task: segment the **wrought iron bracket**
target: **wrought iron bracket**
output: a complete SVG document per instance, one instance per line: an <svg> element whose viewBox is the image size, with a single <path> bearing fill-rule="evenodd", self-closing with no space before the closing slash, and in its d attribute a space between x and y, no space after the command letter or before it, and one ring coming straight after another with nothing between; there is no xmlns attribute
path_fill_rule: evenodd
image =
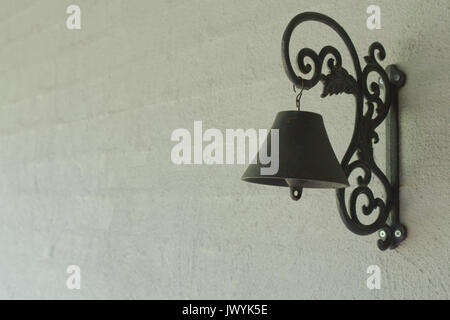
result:
<svg viewBox="0 0 450 320"><path fill-rule="evenodd" d="M406 75L393 64L384 69L379 62L385 59L385 49L378 41L369 46L368 55L364 57L366 64L363 70L354 46L345 30L333 19L323 14L312 12L304 12L294 17L287 26L283 36L281 45L283 66L288 77L295 86L307 90L315 86L320 80L323 84L322 98L336 94L346 93L354 95L356 104L354 131L349 145L341 162L341 166L348 178L357 168L364 173L356 178L357 186L352 190L347 205L345 188L336 190L338 207L342 220L347 228L355 234L364 235L378 233L379 237L377 244L380 250L397 247L406 237L406 228L400 223L399 188L399 154L398 91L405 83ZM310 48L302 48L295 57L301 76L294 71L290 57L289 46L292 33L297 26L305 21L316 21L331 27L343 40L352 58L354 75L350 74L342 65L342 58L337 49L331 46L324 46L318 54ZM380 141L375 129L386 120L386 175L378 166L374 158L373 145ZM368 217L378 210L378 214L372 223L363 224L357 214L357 201L362 194L366 197L366 203L360 206L360 213ZM385 200L375 196L370 184L377 178L384 190ZM372 72L378 74L379 82L369 81L369 76ZM325 62L328 69L327 73L322 72ZM310 59L312 63L307 62L306 58Z"/></svg>

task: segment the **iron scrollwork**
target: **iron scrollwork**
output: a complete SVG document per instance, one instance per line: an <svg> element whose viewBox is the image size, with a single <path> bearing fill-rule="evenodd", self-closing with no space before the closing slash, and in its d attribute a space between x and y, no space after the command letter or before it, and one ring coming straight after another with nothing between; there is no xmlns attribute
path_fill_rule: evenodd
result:
<svg viewBox="0 0 450 320"><path fill-rule="evenodd" d="M368 235L379 231L380 238L377 244L380 249L395 248L406 236L406 229L399 221L398 206L394 206L398 192L374 160L373 147L379 140L376 129L386 118L392 103L392 96L397 93L398 88L380 64L385 57L385 50L381 44L376 42L369 47L368 55L364 57L366 65L362 70L354 45L346 32L336 21L325 15L312 12L306 12L295 16L287 26L282 39L282 59L287 76L296 87L307 89L314 87L320 80L324 84L322 97L345 93L354 95L356 102L356 116L353 134L347 150L341 162L342 167L348 178L355 169L362 170L363 174L357 177L357 187L352 190L347 207L345 194L346 189L337 189L336 194L341 218L348 229L359 235ZM324 46L318 54L310 48L303 48L297 53L296 62L302 76L296 74L291 63L289 51L289 45L292 33L297 26L306 21L314 21L323 23L335 30L345 44L350 54L353 64L355 78L342 65L342 58L337 49L331 46ZM363 194L367 201L360 208L363 215L369 216L378 210L378 215L374 221L368 224L363 224L358 216L357 201ZM369 185L375 176L379 180L384 190L385 200L375 196ZM379 84L373 81L369 82L370 73L376 73L384 86L383 95ZM401 77L404 81L404 74L392 65L391 69L397 70L396 77ZM326 63L329 72L323 75L322 70ZM307 58L312 60L312 65L307 62ZM309 79L302 78L309 75ZM367 106L366 111L363 104Z"/></svg>

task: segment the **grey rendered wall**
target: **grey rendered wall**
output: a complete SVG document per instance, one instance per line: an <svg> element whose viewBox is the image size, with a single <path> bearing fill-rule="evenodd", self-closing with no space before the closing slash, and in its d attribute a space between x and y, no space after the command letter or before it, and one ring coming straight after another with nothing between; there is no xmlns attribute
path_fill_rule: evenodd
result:
<svg viewBox="0 0 450 320"><path fill-rule="evenodd" d="M450 294L449 143L449 1L238 1L171 1L1 0L0 28L0 298L347 298L378 299L427 298L448 299ZM402 218L409 230L409 237L397 251L378 252L375 236L359 237L346 230L337 213L333 190L306 190L300 203L291 201L286 189L245 184L239 180L245 165L177 166L170 161L172 131L177 128L193 129L193 120L202 120L204 128L269 128L276 112L294 108L294 94L282 68L280 56L281 35L290 18L301 11L318 11L332 16L346 28L362 58L371 42L380 40L388 51L385 65L396 62L408 74L408 85L401 91L401 194ZM338 157L342 157L350 139L354 114L353 98L345 95L320 100L320 85L303 95L302 109L321 113ZM312 23L294 35L299 49L304 46L318 49L329 43L340 47L346 67L350 62L339 38L326 27ZM78 4L82 10L82 30L70 32L65 25L67 5ZM366 29L366 7L373 3L381 6L382 30ZM71 264L81 266L82 290L66 289L66 267ZM369 290L366 286L368 265L379 265L382 273L381 290ZM376 150L377 158L383 164L384 152L382 143Z"/></svg>

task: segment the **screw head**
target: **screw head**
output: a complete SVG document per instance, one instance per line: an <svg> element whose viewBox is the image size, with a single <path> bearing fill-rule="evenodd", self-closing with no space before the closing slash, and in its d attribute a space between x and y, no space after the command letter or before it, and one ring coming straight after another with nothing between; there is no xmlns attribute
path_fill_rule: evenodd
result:
<svg viewBox="0 0 450 320"><path fill-rule="evenodd" d="M400 230L396 230L394 234L395 234L396 237L401 237L402 233Z"/></svg>
<svg viewBox="0 0 450 320"><path fill-rule="evenodd" d="M379 235L382 239L383 238L386 236L386 232L383 230L382 229L379 233Z"/></svg>
<svg viewBox="0 0 450 320"><path fill-rule="evenodd" d="M400 75L399 74L395 74L393 77L394 82L395 81L399 81L400 79Z"/></svg>
<svg viewBox="0 0 450 320"><path fill-rule="evenodd" d="M381 77L380 76L378 80L379 84L383 85L384 83Z"/></svg>

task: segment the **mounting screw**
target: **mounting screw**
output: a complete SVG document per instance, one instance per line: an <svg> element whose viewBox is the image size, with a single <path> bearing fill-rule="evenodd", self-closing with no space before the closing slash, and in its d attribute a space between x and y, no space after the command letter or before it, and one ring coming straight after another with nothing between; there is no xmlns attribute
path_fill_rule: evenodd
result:
<svg viewBox="0 0 450 320"><path fill-rule="evenodd" d="M383 230L382 229L379 233L379 235L382 239L383 238L386 236L386 232Z"/></svg>
<svg viewBox="0 0 450 320"><path fill-rule="evenodd" d="M394 233L397 238L402 236L402 232L400 230L396 230L395 233Z"/></svg>
<svg viewBox="0 0 450 320"><path fill-rule="evenodd" d="M393 84L398 88L400 88L404 86L406 80L406 76L405 75L402 71L398 69L396 65L389 65L386 69L387 74L389 78L389 82Z"/></svg>
<svg viewBox="0 0 450 320"><path fill-rule="evenodd" d="M384 83L381 77L380 76L378 80L379 84L383 85Z"/></svg>

